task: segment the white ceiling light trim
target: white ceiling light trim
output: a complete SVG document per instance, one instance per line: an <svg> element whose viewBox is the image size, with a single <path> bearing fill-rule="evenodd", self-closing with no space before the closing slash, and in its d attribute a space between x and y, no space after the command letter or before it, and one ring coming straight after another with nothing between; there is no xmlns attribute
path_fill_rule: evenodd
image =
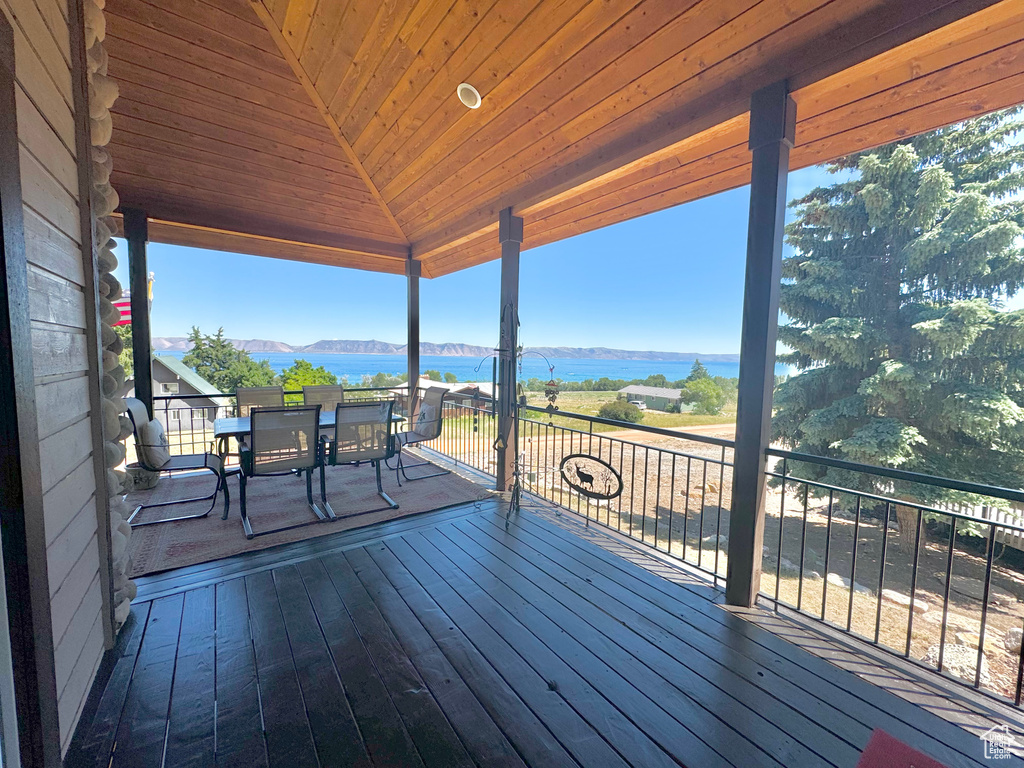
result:
<svg viewBox="0 0 1024 768"><path fill-rule="evenodd" d="M468 83L461 83L457 88L457 95L461 102L467 107L471 109L475 109L479 108L482 102L482 97L475 87Z"/></svg>

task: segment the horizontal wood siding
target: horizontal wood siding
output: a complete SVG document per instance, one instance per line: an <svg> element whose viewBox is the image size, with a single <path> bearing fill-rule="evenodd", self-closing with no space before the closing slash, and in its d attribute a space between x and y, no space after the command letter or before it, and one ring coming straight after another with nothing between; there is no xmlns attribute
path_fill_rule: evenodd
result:
<svg viewBox="0 0 1024 768"><path fill-rule="evenodd" d="M96 489L90 416L84 277L72 89L71 51L66 0L0 0L0 5L14 26L17 81L16 99L18 114L32 339L42 471L47 560L62 745L66 747L103 652L102 609L97 536Z"/></svg>

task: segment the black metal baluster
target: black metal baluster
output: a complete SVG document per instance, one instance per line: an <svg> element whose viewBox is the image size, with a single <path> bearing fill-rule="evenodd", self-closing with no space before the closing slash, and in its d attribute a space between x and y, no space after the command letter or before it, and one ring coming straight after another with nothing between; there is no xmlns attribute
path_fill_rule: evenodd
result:
<svg viewBox="0 0 1024 768"><path fill-rule="evenodd" d="M979 635L974 688L980 688L981 668L983 658L983 651L985 643L987 619L993 563L996 526L990 523L990 531L988 539L988 550L986 560L985 583L984 585L981 624Z"/></svg>
<svg viewBox="0 0 1024 768"><path fill-rule="evenodd" d="M827 601L828 581L830 557L830 551L833 509L834 493L830 489L829 494L827 519L826 536L826 544L825 551L823 589L821 615L822 620L825 620ZM803 573L801 569L801 581L803 578Z"/></svg>
<svg viewBox="0 0 1024 768"><path fill-rule="evenodd" d="M619 474L624 484L623 468L624 464L624 443L619 440ZM619 509L617 513L617 530L621 533L623 511L622 502L624 495L624 485L623 488L623 492L619 497Z"/></svg>
<svg viewBox="0 0 1024 768"><path fill-rule="evenodd" d="M704 550L703 546L704 532L704 524L706 500L707 476L707 460L702 458L701 497L698 539L698 567L703 568L703 558Z"/></svg>
<svg viewBox="0 0 1024 768"><path fill-rule="evenodd" d="M555 483L555 476L550 473L555 472L555 429L550 422L544 426L544 452L545 464L544 471L548 473L550 480L548 483L548 499L555 502L555 496L557 487ZM551 452L551 460L547 461L549 448Z"/></svg>
<svg viewBox="0 0 1024 768"><path fill-rule="evenodd" d="M643 489L642 503L641 508L642 512L641 535L640 540L646 543L647 521L647 508L648 482L648 474L649 468L648 464L650 451L646 446L643 450L644 456L644 466Z"/></svg>
<svg viewBox="0 0 1024 768"><path fill-rule="evenodd" d="M614 458L614 440L599 437L599 441L601 441L602 449L602 457L604 454L604 444L607 443L608 451L608 464L612 465ZM612 499L606 503L606 525L611 528Z"/></svg>
<svg viewBox="0 0 1024 768"><path fill-rule="evenodd" d="M717 579L719 571L719 560L721 545L720 547L722 507L724 479L725 457L725 446L723 445L721 450L720 473L720 479L718 493L718 507L715 534L716 548L715 553L714 572Z"/></svg>
<svg viewBox="0 0 1024 768"><path fill-rule="evenodd" d="M883 588L886 563L889 526L889 520L891 508L891 504L887 501L885 505L885 512L883 522L883 535L879 574L876 613L876 622L874 643L878 645L880 634L881 615L882 605L882 592Z"/></svg>
<svg viewBox="0 0 1024 768"><path fill-rule="evenodd" d="M656 491L656 495L654 507L654 547L658 548L658 538L660 518L660 499L662 458L662 453L659 448L657 451L657 468Z"/></svg>
<svg viewBox="0 0 1024 768"><path fill-rule="evenodd" d="M912 631L916 593L916 588L920 555L920 547L923 525L923 509L918 507L917 523L916 527L914 556L911 577L910 604L910 609L908 617L907 632L906 650L904 655L909 658L911 650L912 638Z"/></svg>
<svg viewBox="0 0 1024 768"><path fill-rule="evenodd" d="M808 514L808 502L810 491L809 485L805 484L805 490L803 502L803 516L801 534L799 566L797 610L802 610L802 598L804 579L805 553L806 547L807 518Z"/></svg>
<svg viewBox="0 0 1024 768"><path fill-rule="evenodd" d="M551 467L553 472L557 472L557 495L558 501L561 506L569 506L565 504L564 481L558 469L562 456L564 456L564 432L561 427L556 427L554 431L552 442L552 462Z"/></svg>
<svg viewBox="0 0 1024 768"><path fill-rule="evenodd" d="M575 432L569 432L569 454L577 453L574 443L575 437ZM577 507L577 513L582 515L582 505L584 497L580 494L575 494ZM571 507L571 500L574 494L571 493L571 486L569 495L570 499L570 509ZM582 450L582 444L580 447L580 453Z"/></svg>
<svg viewBox="0 0 1024 768"><path fill-rule="evenodd" d="M633 520L635 504L636 476L636 445L632 443L631 454L631 480L629 522L628 533L630 537L634 537L633 530Z"/></svg>
<svg viewBox="0 0 1024 768"><path fill-rule="evenodd" d="M684 507L684 520L683 543L683 559L686 559L687 540L688 532L690 490L692 457L687 456L686 484L686 491Z"/></svg>
<svg viewBox="0 0 1024 768"><path fill-rule="evenodd" d="M1014 701L1015 706L1020 706L1022 697L1022 683L1024 683L1024 628L1022 628L1022 640L1018 654L1018 665Z"/></svg>
<svg viewBox="0 0 1024 768"><path fill-rule="evenodd" d="M957 518L950 516L950 535L948 545L946 579L944 588L942 621L940 627L940 637L938 663L937 669L941 673L943 668L945 640L946 636L952 573L952 567L954 560L956 530L958 522Z"/></svg>
<svg viewBox="0 0 1024 768"><path fill-rule="evenodd" d="M850 591L847 624L846 628L847 632L851 631L852 623L852 616L856 583L856 574L857 556L859 540L859 532L861 517L861 509L862 497L858 495L856 500L855 521L851 566L850 585Z"/></svg>
<svg viewBox="0 0 1024 768"><path fill-rule="evenodd" d="M586 497L587 511L587 516L588 520L592 518L596 521L599 517L600 509L600 501ZM587 447L586 451L587 455L593 456L593 438L592 433L587 436ZM584 436L581 432L580 438L581 452L583 449L582 445Z"/></svg>
<svg viewBox="0 0 1024 768"><path fill-rule="evenodd" d="M779 529L776 571L775 602L776 600L775 609L778 610L778 602L780 595L781 569L781 564L783 549L784 513L785 515L785 493L787 469L787 459L783 457L782 468L781 497Z"/></svg>
<svg viewBox="0 0 1024 768"><path fill-rule="evenodd" d="M551 461L548 466L549 470L553 473L552 477L551 492L551 501L557 500L560 505L562 501L561 496L562 482L558 468L558 461L556 457L557 452L558 434L558 428L550 427L548 429L550 436L549 442L551 446Z"/></svg>
<svg viewBox="0 0 1024 768"><path fill-rule="evenodd" d="M669 498L669 514L668 551L670 555L672 553L672 549L674 525L674 517L675 513L674 506L674 494L676 470L676 462L677 456L673 451L671 461L670 487Z"/></svg>

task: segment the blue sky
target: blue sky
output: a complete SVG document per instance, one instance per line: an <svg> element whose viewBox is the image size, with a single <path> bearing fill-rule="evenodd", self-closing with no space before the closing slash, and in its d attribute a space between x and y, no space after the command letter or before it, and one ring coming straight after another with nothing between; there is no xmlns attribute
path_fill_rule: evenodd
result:
<svg viewBox="0 0 1024 768"><path fill-rule="evenodd" d="M739 353L748 193L745 187L522 253L521 267L521 342L529 346L601 346L624 349L711 353ZM195 324L208 334L223 326L228 337L269 339L305 345L321 339L377 339L400 343L406 339L405 277L150 243L149 268L155 275L152 327L153 336L183 336ZM495 345L497 336L499 276L497 260L453 275L421 281L421 338L425 341ZM830 179L822 169L812 168L789 175L791 199ZM127 286L127 255L121 242L117 277Z"/></svg>

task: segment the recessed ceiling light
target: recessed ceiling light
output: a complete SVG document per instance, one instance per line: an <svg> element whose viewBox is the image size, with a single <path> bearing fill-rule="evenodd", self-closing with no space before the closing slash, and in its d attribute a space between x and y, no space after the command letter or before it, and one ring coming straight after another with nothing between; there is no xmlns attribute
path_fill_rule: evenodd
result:
<svg viewBox="0 0 1024 768"><path fill-rule="evenodd" d="M482 99L476 88L467 83L462 83L457 88L457 95L461 102L467 107L471 109L476 109L480 107Z"/></svg>

